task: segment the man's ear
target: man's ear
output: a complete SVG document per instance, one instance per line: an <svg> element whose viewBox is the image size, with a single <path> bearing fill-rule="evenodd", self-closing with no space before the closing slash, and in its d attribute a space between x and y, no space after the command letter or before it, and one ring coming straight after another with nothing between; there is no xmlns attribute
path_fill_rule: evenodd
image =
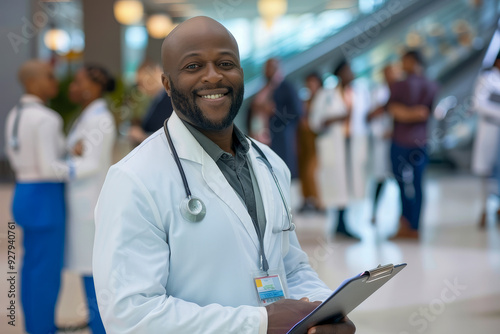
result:
<svg viewBox="0 0 500 334"><path fill-rule="evenodd" d="M161 77L162 79L162 83L169 97L171 97L171 90L170 81L166 74L164 72Z"/></svg>

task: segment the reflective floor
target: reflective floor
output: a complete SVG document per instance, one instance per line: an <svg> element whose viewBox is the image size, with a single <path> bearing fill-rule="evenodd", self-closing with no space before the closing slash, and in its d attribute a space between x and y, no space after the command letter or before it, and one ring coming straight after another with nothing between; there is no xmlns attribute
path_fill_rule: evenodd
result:
<svg viewBox="0 0 500 334"><path fill-rule="evenodd" d="M352 232L363 237L361 242L331 237L329 232L333 225L328 215L295 215L298 236L305 251L309 254L311 263L325 282L333 289L346 278L381 264L406 262L409 266L351 313L350 317L357 326L357 333L377 334L450 333L458 334L483 333L498 333L500 326L500 226L496 222L497 198L491 198L488 204L489 213L487 230L480 231L476 224L481 211L479 181L471 176L432 172L427 176L423 231L420 241L388 241L388 237L394 234L399 213L398 192L396 185L392 180L384 187L375 227L371 223L371 204L369 200L353 204L348 213L348 223ZM6 309L8 305L6 276L7 268L7 223L10 217L9 210L11 185L0 185L0 268L2 275L0 281L0 333L23 333L21 310L17 309L16 328L7 324ZM85 322L85 304L82 297L82 288L78 277L70 273L64 273L64 284L58 307L58 323L65 325L76 325ZM89 333L85 329L73 333ZM16 238L20 241L20 231L16 230L18 234Z"/></svg>

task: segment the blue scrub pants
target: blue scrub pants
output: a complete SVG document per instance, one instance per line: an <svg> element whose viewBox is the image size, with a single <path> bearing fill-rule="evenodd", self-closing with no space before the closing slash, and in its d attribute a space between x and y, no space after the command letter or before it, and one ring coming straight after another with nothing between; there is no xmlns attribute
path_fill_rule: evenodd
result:
<svg viewBox="0 0 500 334"><path fill-rule="evenodd" d="M22 227L24 236L23 240L24 254L21 272L21 281L20 294L22 306L24 312L25 328L26 332L32 334L47 334L56 332L55 317L55 309L61 282L61 272L63 265L64 244L65 236L65 221L66 215L63 183L17 183L15 189L12 208L14 218L17 224Z"/></svg>
<svg viewBox="0 0 500 334"><path fill-rule="evenodd" d="M426 148L408 148L400 146L393 142L391 146L391 157L393 174L398 184L400 191L402 207L402 216L407 219L410 225L413 230L418 230L420 220L423 197L423 191L422 187L423 179L423 174L428 163L428 156Z"/></svg>
<svg viewBox="0 0 500 334"><path fill-rule="evenodd" d="M89 326L93 334L105 334L105 330L102 322L98 308L95 289L94 285L94 281L92 276L84 276L83 279L87 300L89 312Z"/></svg>

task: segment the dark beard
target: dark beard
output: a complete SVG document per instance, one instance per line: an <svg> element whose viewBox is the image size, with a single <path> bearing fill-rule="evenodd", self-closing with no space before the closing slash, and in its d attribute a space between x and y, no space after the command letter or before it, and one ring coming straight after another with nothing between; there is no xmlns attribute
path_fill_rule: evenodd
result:
<svg viewBox="0 0 500 334"><path fill-rule="evenodd" d="M228 94L231 98L231 105L228 115L221 121L216 123L211 121L204 116L202 111L196 103L197 93L206 88L198 89L192 93L191 97L178 91L169 77L171 92L171 98L174 109L176 110L185 116L187 121L197 128L210 131L220 131L225 129L232 125L234 120L238 113L243 101L244 93L244 88L243 83L240 87L236 87L236 91L229 87L220 86L210 87L211 89L222 88L228 89Z"/></svg>

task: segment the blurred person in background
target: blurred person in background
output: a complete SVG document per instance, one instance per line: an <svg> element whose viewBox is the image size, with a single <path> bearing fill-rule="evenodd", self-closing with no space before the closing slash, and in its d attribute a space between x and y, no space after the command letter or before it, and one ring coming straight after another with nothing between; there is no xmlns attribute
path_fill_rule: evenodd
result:
<svg viewBox="0 0 500 334"><path fill-rule="evenodd" d="M6 123L6 152L11 166L15 173L16 181L13 198L12 209L14 220L23 230L23 245L24 251L22 263L20 293L26 332L46 334L56 332L55 309L60 287L64 248L66 214L64 181L75 171L62 161L66 152L63 131L63 121L60 115L46 106L47 102L58 94L58 83L54 76L52 66L39 60L31 60L22 65L18 73L19 80L26 92L20 99L16 107L9 112Z"/></svg>
<svg viewBox="0 0 500 334"><path fill-rule="evenodd" d="M338 77L339 83L335 89L323 91L316 96L313 103L313 109L310 119L311 128L318 134L317 145L320 169L318 176L321 192L321 197L329 211L333 213L334 209L338 209L337 233L350 238L357 238L346 228L345 217L347 207L352 200L359 200L364 197L366 184L367 140L367 129L366 118L370 108L370 94L364 83L356 80L347 60L343 60L335 67L334 74Z"/></svg>
<svg viewBox="0 0 500 334"><path fill-rule="evenodd" d="M299 173L301 184L302 194L304 202L299 210L300 212L313 211L322 211L322 207L318 192L316 181L316 174L318 163L316 149L316 133L311 130L309 123L309 118L312 108L312 102L318 91L322 89L323 85L322 78L316 73L310 73L305 79L305 84L310 94L307 100L304 104L304 114L301 119L298 131L298 151Z"/></svg>
<svg viewBox="0 0 500 334"><path fill-rule="evenodd" d="M262 89L254 98L251 103L247 115L247 127L249 136L269 146L271 145L271 135L269 127L269 121L274 112L274 103L272 103L272 98L269 86Z"/></svg>
<svg viewBox="0 0 500 334"><path fill-rule="evenodd" d="M500 127L500 54L498 54L492 67L483 71L477 79L473 99L473 108L478 113L479 117L473 149L472 164L472 172L482 178L482 211L479 223L480 229L486 226L487 213L486 207L488 197L491 192L490 188L491 184L488 180L494 175L494 169L499 167L496 164L498 159L496 153L499 149ZM498 210L496 215L500 215L500 210Z"/></svg>
<svg viewBox="0 0 500 334"><path fill-rule="evenodd" d="M424 63L421 54L415 50L409 50L402 57L402 68L406 75L404 80L395 82L390 85L391 94L388 105L388 109L394 119L391 152L392 169L400 190L402 206L402 215L400 219L398 231L394 238L404 238L417 239L419 235L419 227L423 197L423 175L428 162L427 143L427 125L438 89L437 84L427 79L424 75Z"/></svg>
<svg viewBox="0 0 500 334"><path fill-rule="evenodd" d="M372 100L376 104L376 108L367 116L367 120L370 124L371 130L373 137L373 150L372 154L373 174L376 182L371 221L375 225L377 208L383 186L386 180L391 175L390 151L392 131L392 118L387 110L387 102L389 101L390 93L389 85L399 80L399 73L395 65L386 65L383 69L384 82L377 87L373 92Z"/></svg>
<svg viewBox="0 0 500 334"><path fill-rule="evenodd" d="M161 82L161 76L163 72L160 66L152 61L147 60L137 69L137 85L139 90L147 96L152 97L151 103L149 105L146 112L141 120L133 123L129 130L128 136L134 145L138 145L150 135L162 127L164 122L173 112L171 101Z"/></svg>
<svg viewBox="0 0 500 334"><path fill-rule="evenodd" d="M68 200L69 216L67 229L66 256L66 268L83 276L83 280L89 311L89 325L93 334L105 332L98 310L92 272L92 256L95 226L94 221L94 210L102 186L108 170L112 163L112 153L116 135L114 118L108 108L103 96L107 92L113 91L116 83L107 70L97 65L86 65L78 71L69 88L69 96L71 101L81 106L83 110L73 125L68 136L68 143L70 147L79 141L83 142L81 156L75 160L75 165L81 174L73 181L68 184Z"/></svg>
<svg viewBox="0 0 500 334"><path fill-rule="evenodd" d="M260 133L255 139L263 138L265 143L266 136L269 136L270 146L283 160L291 171L292 179L298 177L297 140L297 130L299 121L302 114L302 106L296 90L293 85L284 79L278 59L271 58L265 64L265 75L267 82L263 89L255 96L251 109L251 117L259 117L256 121L260 119L260 124L257 128ZM252 125L253 121L252 119L249 124Z"/></svg>

